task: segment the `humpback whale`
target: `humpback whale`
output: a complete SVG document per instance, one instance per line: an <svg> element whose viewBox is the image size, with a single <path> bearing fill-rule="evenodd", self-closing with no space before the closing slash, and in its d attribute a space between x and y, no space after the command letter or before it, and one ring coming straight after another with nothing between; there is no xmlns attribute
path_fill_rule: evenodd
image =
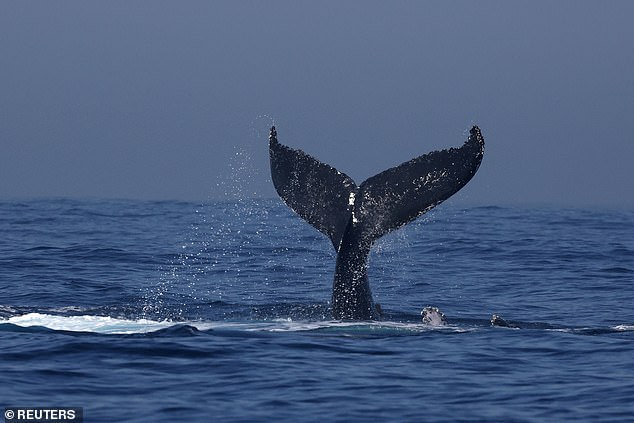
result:
<svg viewBox="0 0 634 423"><path fill-rule="evenodd" d="M358 186L349 176L299 150L283 145L278 141L276 127L272 126L269 136L269 151L272 180L278 194L288 207L329 238L337 253L331 303L333 318L344 320L372 320L380 317L380 306L374 304L367 274L369 252L374 242L384 235L410 222L450 197L464 186L474 176L482 160L484 149L484 141L478 126L472 126L467 140L462 147L431 152L384 171L367 179Z"/></svg>

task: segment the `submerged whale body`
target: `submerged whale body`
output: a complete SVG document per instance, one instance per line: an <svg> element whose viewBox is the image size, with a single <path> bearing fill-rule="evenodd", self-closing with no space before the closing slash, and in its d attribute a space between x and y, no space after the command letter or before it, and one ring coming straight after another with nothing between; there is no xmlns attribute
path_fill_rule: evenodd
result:
<svg viewBox="0 0 634 423"><path fill-rule="evenodd" d="M269 137L269 149L272 180L278 194L291 209L321 232L328 236L337 252L331 307L334 319L372 320L379 317L381 308L374 304L367 275L367 260L372 244L382 236L410 222L450 197L464 186L475 174L482 160L484 149L484 141L478 126L472 127L467 141L461 147L428 153L371 177L358 186L349 176L299 150L293 149L278 142L276 129L273 125Z"/></svg>

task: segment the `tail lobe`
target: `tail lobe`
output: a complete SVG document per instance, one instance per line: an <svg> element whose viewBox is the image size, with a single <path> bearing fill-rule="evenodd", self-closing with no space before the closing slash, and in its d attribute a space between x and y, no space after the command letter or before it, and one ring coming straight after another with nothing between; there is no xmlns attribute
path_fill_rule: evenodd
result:
<svg viewBox="0 0 634 423"><path fill-rule="evenodd" d="M462 147L428 153L371 177L362 183L356 196L354 207L354 216L361 228L371 242L417 218L450 197L468 183L475 174L482 160L484 149L484 141L479 128L475 126L471 129L469 138Z"/></svg>
<svg viewBox="0 0 634 423"><path fill-rule="evenodd" d="M300 150L293 149L278 143L276 128L272 126L269 137L269 146L272 180L278 194L288 206L307 222L329 237L336 251L339 251L344 233L352 212L354 196L358 189L355 183L350 177L330 166L321 162Z"/></svg>

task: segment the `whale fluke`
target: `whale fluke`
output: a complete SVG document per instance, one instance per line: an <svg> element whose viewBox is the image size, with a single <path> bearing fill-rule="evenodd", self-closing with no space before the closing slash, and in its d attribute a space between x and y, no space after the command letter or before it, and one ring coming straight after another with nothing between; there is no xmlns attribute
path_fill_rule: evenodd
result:
<svg viewBox="0 0 634 423"><path fill-rule="evenodd" d="M479 128L475 125L470 131L469 137L462 147L432 152L418 157L369 178L359 186L347 175L299 150L292 149L278 142L276 128L272 126L269 137L269 147L272 179L277 192L284 202L302 218L329 237L338 254L333 289L332 305L333 317L343 319L371 319L379 316L373 301L367 277L367 259L372 243L382 236L410 222L442 202L462 188L475 174L483 158L484 141Z"/></svg>
<svg viewBox="0 0 634 423"><path fill-rule="evenodd" d="M474 126L467 141L462 147L428 153L397 166L384 171L368 179L361 184L355 203L355 210L354 214L360 225L373 241L393 230L405 225L447 199L463 187L475 174L481 162L484 149L484 141L478 127Z"/></svg>
<svg viewBox="0 0 634 423"><path fill-rule="evenodd" d="M348 176L321 162L300 150L295 150L279 143L274 125L270 130L269 141L269 147L272 179L277 192L284 202L295 212L306 221L330 238L337 252L352 210L351 200L358 189L354 181Z"/></svg>

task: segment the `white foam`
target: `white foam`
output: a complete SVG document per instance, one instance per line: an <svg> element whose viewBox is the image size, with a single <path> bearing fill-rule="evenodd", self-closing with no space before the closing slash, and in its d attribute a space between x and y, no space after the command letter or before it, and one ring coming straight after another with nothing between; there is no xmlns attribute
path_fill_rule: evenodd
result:
<svg viewBox="0 0 634 423"><path fill-rule="evenodd" d="M234 322L226 321L209 322L199 321L180 322L166 321L156 321L145 319L131 320L102 316L81 315L77 316L65 316L36 313L30 313L22 316L15 316L3 321L23 327L43 327L55 330L78 332L89 332L105 334L123 334L148 333L178 325L184 324L194 327L199 330L215 329L269 332L295 332L310 331L322 329L346 329L370 333L383 330L391 331L418 332L447 329L461 332L466 330L447 326L435 327L420 323L384 322L301 321L294 321L290 319L278 319L267 321Z"/></svg>
<svg viewBox="0 0 634 423"><path fill-rule="evenodd" d="M106 316L93 316L89 315L73 316L64 316L35 313L30 313L25 315L12 317L5 321L22 327L31 327L35 326L44 327L55 330L79 332L91 332L109 334L121 334L144 333L151 332L166 328L175 325L175 323L166 321L161 322L144 319L136 320L131 320L119 319Z"/></svg>

